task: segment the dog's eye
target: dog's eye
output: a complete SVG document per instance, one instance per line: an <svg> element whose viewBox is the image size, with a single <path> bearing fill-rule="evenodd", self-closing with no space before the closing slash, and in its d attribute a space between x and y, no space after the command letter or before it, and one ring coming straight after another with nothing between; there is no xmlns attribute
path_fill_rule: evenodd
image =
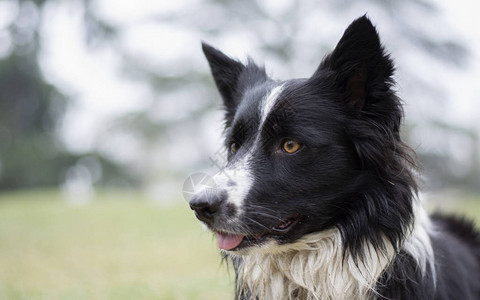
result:
<svg viewBox="0 0 480 300"><path fill-rule="evenodd" d="M237 143L233 142L230 145L230 151L233 155L234 154L237 152L238 148L238 147Z"/></svg>
<svg viewBox="0 0 480 300"><path fill-rule="evenodd" d="M283 150L286 152L291 154L297 152L301 147L300 143L297 142L293 140L286 140L283 145Z"/></svg>

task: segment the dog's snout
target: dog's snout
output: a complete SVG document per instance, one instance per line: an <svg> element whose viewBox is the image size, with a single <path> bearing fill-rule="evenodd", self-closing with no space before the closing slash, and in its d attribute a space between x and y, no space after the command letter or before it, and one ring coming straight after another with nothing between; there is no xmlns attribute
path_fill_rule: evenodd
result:
<svg viewBox="0 0 480 300"><path fill-rule="evenodd" d="M221 210L221 208L227 197L226 192L218 192L205 192L195 195L189 202L190 208L195 211L197 218L207 223L210 223L214 220L215 216L219 214Z"/></svg>

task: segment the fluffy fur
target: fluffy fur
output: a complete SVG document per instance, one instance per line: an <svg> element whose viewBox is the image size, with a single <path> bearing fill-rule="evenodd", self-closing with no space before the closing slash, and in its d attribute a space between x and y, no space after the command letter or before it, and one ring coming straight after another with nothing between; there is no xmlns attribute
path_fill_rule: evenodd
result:
<svg viewBox="0 0 480 300"><path fill-rule="evenodd" d="M281 81L269 79L264 69L250 60L245 64L232 59L213 47L203 43L203 49L225 106L225 144L228 150L228 164L214 177L217 187L213 190L201 190L189 203L199 220L217 235L219 247L235 267L237 283L236 299L480 299L480 237L471 224L461 219L436 215L429 217L416 197L415 154L402 142L399 131L403 115L400 100L393 89L393 62L382 46L375 28L367 17L363 16L349 26L333 51L327 55L310 78Z"/></svg>
<svg viewBox="0 0 480 300"><path fill-rule="evenodd" d="M240 295L249 295L249 298L270 299L364 299L374 291L377 280L392 259L394 254L393 247L389 246L387 251L381 252L376 251L373 245L369 244L364 245L366 255L361 262L355 261L354 257L350 255L344 256L342 252L342 245L341 236L338 229L331 229L317 233L308 234L292 245L277 247L266 247L265 252L252 254L238 260L236 265L238 276L237 288Z"/></svg>

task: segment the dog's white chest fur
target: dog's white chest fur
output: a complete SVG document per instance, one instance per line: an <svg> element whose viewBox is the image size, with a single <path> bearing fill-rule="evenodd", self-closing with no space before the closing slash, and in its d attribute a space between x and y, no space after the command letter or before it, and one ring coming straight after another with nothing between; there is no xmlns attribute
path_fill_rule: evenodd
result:
<svg viewBox="0 0 480 300"><path fill-rule="evenodd" d="M386 253L377 253L370 244L364 261L355 263L352 257L347 256L344 261L342 254L341 238L338 230L334 229L328 231L309 235L298 242L285 248L277 246L277 249L270 249L266 252L252 254L243 257L238 269L238 289L246 291L254 299L302 299L340 300L345 299L368 299L373 291L374 285L381 274L391 261L394 255L394 249L388 247Z"/></svg>

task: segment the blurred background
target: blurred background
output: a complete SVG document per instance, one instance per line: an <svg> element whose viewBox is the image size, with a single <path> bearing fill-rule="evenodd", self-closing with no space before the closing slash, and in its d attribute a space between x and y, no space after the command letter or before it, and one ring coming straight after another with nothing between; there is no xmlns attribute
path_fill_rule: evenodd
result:
<svg viewBox="0 0 480 300"><path fill-rule="evenodd" d="M204 40L232 56L245 61L248 55L267 67L267 73L278 79L310 76L326 53L332 50L350 22L366 13L376 25L384 44L396 62L398 91L405 104L404 137L417 152L422 163L422 197L428 200L428 208L463 212L480 221L480 107L477 96L480 92L480 20L477 16L480 5L477 1L430 0L302 1L275 0L257 1L195 0L168 1L59 0L0 0L0 299L232 299L233 278L217 257L215 240L196 223L182 195L182 186L188 176L197 172L215 173L221 144L222 122L221 100L215 89L199 41Z"/></svg>

